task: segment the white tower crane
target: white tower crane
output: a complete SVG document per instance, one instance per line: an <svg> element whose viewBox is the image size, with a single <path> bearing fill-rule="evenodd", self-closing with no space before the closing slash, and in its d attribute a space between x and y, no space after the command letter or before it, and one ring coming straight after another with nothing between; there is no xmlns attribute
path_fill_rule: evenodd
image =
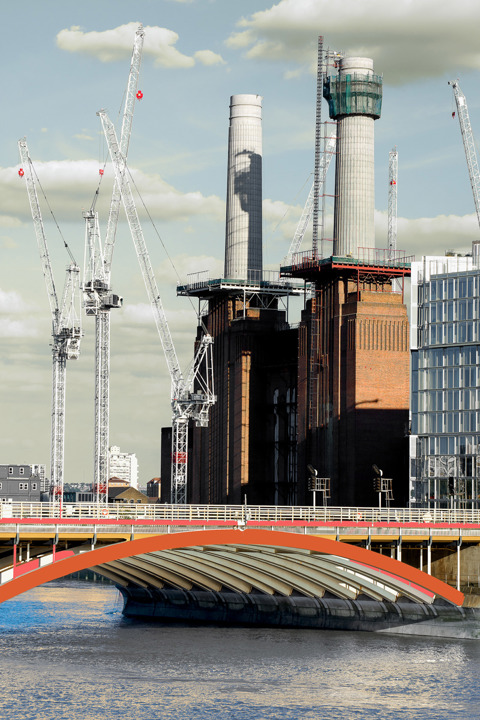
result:
<svg viewBox="0 0 480 720"><path fill-rule="evenodd" d="M79 286L80 270L66 244L72 262L67 268L63 295L61 305L58 301L41 212L36 189L32 163L28 150L26 138L18 142L23 174L25 179L47 292L52 318L52 358L53 362L52 383L51 469L52 502L61 505L63 497L64 471L65 406L66 386L66 361L78 358L82 334L79 307Z"/></svg>
<svg viewBox="0 0 480 720"><path fill-rule="evenodd" d="M208 422L209 409L215 401L213 388L212 337L205 331L198 345L192 364L185 377L181 371L173 342L148 253L129 182L125 158L121 152L114 128L104 109L99 114L115 172L116 179L121 189L122 199L147 292L153 311L155 321L162 345L171 379L172 431L172 503L184 504L187 498L188 441L188 424L191 419L199 426L205 426Z"/></svg>
<svg viewBox="0 0 480 720"><path fill-rule="evenodd" d="M287 265L291 264L293 257L299 250L309 223L313 216L315 192L317 185L314 180L311 188L288 252L282 264ZM336 137L331 137L327 139L324 152L319 162L319 169L318 190L319 196L323 191L327 172L332 158L335 153L336 147Z"/></svg>
<svg viewBox="0 0 480 720"><path fill-rule="evenodd" d="M96 193L90 210L83 213L86 223L86 250L85 277L83 285L86 315L95 316L95 415L94 466L94 486L97 502L106 502L108 491L109 404L110 368L110 310L122 306L122 298L111 291L111 268L121 200L120 187L115 179L113 189L104 247L101 241L98 218L95 208L98 192ZM121 153L126 157L130 138L135 101L138 96L137 91L144 38L144 31L141 24L136 32L125 101L120 144Z"/></svg>
<svg viewBox="0 0 480 720"><path fill-rule="evenodd" d="M394 256L397 244L397 190L398 168L398 153L396 147L389 152L389 180L388 203L388 249L392 252L392 256Z"/></svg>
<svg viewBox="0 0 480 720"><path fill-rule="evenodd" d="M480 175L473 133L471 127L467 104L465 96L459 86L457 81L449 81L448 84L452 86L456 104L466 158L470 181L472 189L477 219L480 226Z"/></svg>

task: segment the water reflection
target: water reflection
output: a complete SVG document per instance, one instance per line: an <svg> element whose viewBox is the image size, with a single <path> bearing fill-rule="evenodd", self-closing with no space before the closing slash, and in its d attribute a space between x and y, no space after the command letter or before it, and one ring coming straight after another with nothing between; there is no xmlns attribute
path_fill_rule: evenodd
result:
<svg viewBox="0 0 480 720"><path fill-rule="evenodd" d="M49 720L164 720L230 720L368 718L396 720L400 717L416 719L477 718L480 696L477 680L480 664L480 643L474 641L305 630L191 628L125 621L121 615L121 600L114 587L64 580L36 589L0 607L0 717Z"/></svg>

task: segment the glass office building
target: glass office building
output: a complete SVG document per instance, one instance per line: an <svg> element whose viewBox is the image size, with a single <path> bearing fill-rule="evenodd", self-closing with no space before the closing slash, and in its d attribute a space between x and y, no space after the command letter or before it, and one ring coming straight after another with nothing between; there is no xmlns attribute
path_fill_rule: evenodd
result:
<svg viewBox="0 0 480 720"><path fill-rule="evenodd" d="M480 279L479 244L474 243L472 254L465 256L425 257L421 261L412 263L411 368L410 503L412 507L445 508L479 508L480 504Z"/></svg>

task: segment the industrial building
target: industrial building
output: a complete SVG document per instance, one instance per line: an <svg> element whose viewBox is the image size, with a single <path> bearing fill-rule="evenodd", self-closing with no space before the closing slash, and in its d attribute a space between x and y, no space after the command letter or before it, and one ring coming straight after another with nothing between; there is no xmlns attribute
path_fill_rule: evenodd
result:
<svg viewBox="0 0 480 720"><path fill-rule="evenodd" d="M374 493L372 465L377 465L392 483L385 490L385 501L406 502L406 472L409 376L408 318L402 290L404 278L409 275L409 259L400 251L375 249L374 228L374 124L381 114L382 78L374 73L372 60L365 58L341 58L338 63L338 73L327 76L324 85L324 97L328 100L330 118L336 122L337 138L333 251L332 256L321 258L313 250L297 254L282 272L291 277L300 277L311 283L313 296L303 314L299 330L298 375L298 456L299 478L303 479L308 463L329 483L332 504L371 505L378 500ZM308 491L304 481L301 502L308 503Z"/></svg>
<svg viewBox="0 0 480 720"><path fill-rule="evenodd" d="M294 253L276 278L267 278L261 263L261 97L252 94L231 97L227 184L227 206L224 278L212 280L200 277L177 289L180 295L196 296L206 309L201 319L214 340L213 351L216 403L211 409L208 428L192 428L187 499L191 502L229 503L310 504L313 500L309 478L323 480L323 501L346 505L373 505L379 498L374 494L372 465L377 465L391 482L384 500L404 504L408 495L409 327L403 293L404 278L410 274L410 259L397 250L378 250L374 246L374 124L381 114L382 78L374 73L372 60L364 58L341 58L322 84L337 137L333 252L325 258L315 245L310 251ZM299 327L289 327L285 310L289 296L300 291L308 287L307 299ZM167 464L162 464L162 477L168 476ZM200 326L196 342L204 330Z"/></svg>
<svg viewBox="0 0 480 720"><path fill-rule="evenodd" d="M412 263L411 374L410 503L412 507L445 508L478 508L480 492L480 462L478 458L480 445L480 306L480 242L474 242L471 256L463 256L425 257L420 261Z"/></svg>
<svg viewBox="0 0 480 720"><path fill-rule="evenodd" d="M189 284L178 289L179 294L197 297L207 307L201 321L213 340L213 362L216 402L211 409L208 428L192 428L189 452L189 489L187 497L189 502L233 503L293 504L297 501L296 460L296 370L297 336L287 323L287 305L290 294L302 294L302 283L281 281L278 273L264 272L262 266L262 165L261 96L244 94L231 97L230 110L224 279L191 278ZM169 477L168 468L162 463L162 477ZM168 488L162 488L162 493L168 501ZM197 341L205 330L200 326Z"/></svg>

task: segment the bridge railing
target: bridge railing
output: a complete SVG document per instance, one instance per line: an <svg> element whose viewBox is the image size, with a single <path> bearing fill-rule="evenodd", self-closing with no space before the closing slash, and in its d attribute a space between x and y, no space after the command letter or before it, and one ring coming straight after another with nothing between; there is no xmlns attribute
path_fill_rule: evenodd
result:
<svg viewBox="0 0 480 720"><path fill-rule="evenodd" d="M470 509L371 508L366 507L300 506L228 505L213 505L131 504L124 503L101 504L79 503L75 504L65 503L59 511L59 504L2 502L0 506L0 519L54 519L63 518L71 520L142 520L164 522L180 521L195 524L205 522L221 522L242 524L259 522L266 523L336 523L340 522L365 523L467 523L480 524L480 510Z"/></svg>

